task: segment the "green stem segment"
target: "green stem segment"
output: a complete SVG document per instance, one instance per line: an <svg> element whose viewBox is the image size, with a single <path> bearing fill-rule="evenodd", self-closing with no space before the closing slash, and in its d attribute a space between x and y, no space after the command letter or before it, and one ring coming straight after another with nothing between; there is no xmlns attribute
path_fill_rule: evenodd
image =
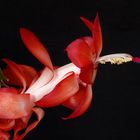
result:
<svg viewBox="0 0 140 140"><path fill-rule="evenodd" d="M5 82L7 79L4 75L2 69L0 67L0 88L3 87L8 87Z"/></svg>

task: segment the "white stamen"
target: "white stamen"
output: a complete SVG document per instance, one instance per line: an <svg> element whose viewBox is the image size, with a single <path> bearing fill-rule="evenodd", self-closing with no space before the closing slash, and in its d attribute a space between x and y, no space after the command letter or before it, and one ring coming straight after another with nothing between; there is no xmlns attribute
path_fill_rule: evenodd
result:
<svg viewBox="0 0 140 140"><path fill-rule="evenodd" d="M115 53L117 54L104 55L106 56L99 57L99 60L98 58L96 62L98 62L102 64L104 64L108 62L110 62L112 64L119 64L117 65L121 64L132 61L132 57L133 58L130 54L122 53Z"/></svg>

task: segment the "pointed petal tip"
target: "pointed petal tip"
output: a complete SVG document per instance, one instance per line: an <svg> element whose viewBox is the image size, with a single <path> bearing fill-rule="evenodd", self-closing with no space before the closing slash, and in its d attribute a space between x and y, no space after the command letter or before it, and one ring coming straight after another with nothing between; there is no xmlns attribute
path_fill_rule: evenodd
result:
<svg viewBox="0 0 140 140"><path fill-rule="evenodd" d="M17 120L15 125L14 128L14 133L13 140L23 140L23 139L29 132L35 128L42 119L43 118L45 113L41 108L35 107L32 109L32 113L24 118L19 119ZM32 114L33 113L36 115L36 119L31 122L28 122ZM20 134L20 131L22 131L24 132ZM24 130L26 131L23 131Z"/></svg>
<svg viewBox="0 0 140 140"><path fill-rule="evenodd" d="M32 32L26 28L22 27L21 27L19 31L21 36L21 38L26 47L39 61L46 66L48 66L52 71L53 69L53 68L51 60L49 54L47 50L44 46L40 41L36 35Z"/></svg>
<svg viewBox="0 0 140 140"><path fill-rule="evenodd" d="M23 36L24 38L24 35L31 33L32 33L30 30L24 27L20 27L19 32L22 38Z"/></svg>
<svg viewBox="0 0 140 140"><path fill-rule="evenodd" d="M80 18L82 21L89 29L91 32L93 29L93 23L89 20L86 18L81 16Z"/></svg>
<svg viewBox="0 0 140 140"><path fill-rule="evenodd" d="M19 32L20 30L20 33L24 32L24 30L28 30L24 27L20 27Z"/></svg>
<svg viewBox="0 0 140 140"><path fill-rule="evenodd" d="M79 92L78 93L77 92L78 96L76 94L75 98L76 96L75 100L78 104L75 106L73 106L73 111L68 117L64 117L61 119L65 120L72 119L79 117L85 113L89 107L91 103L93 95L92 97L92 89L91 85L86 86L88 87L84 87L80 88ZM70 102L66 103L64 106L66 105L66 107L70 106L71 107L73 103L71 100ZM76 98L79 96L80 96L80 98Z"/></svg>

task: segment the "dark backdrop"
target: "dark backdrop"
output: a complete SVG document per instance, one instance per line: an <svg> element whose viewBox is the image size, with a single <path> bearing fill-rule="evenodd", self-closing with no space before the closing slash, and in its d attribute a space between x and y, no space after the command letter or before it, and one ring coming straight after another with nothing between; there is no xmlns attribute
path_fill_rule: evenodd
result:
<svg viewBox="0 0 140 140"><path fill-rule="evenodd" d="M47 48L51 56L54 65L63 65L70 62L64 50L71 41L80 36L89 35L89 32L79 18L80 16L84 16L92 20L93 20L98 10L101 23L103 38L103 48L102 55L111 53L124 52L132 54L134 56L140 56L140 47L139 43L140 37L140 4L135 0L131 1L125 0L118 0L114 1L110 0L97 0L73 1L41 0L17 1L14 0L10 1L0 2L0 57L7 57L19 63L23 63L34 66L38 69L42 68L42 66L24 47L19 35L19 27L26 27L33 31L37 35ZM60 118L64 115L68 113L63 107L59 107L45 110L46 114L43 120L33 131L29 133L25 140L41 139L46 140L61 140L65 139L70 140L122 140L132 139L136 140L140 138L140 109L139 111L140 103L140 64L128 63L126 64L117 66L115 65L100 65L98 71L95 83L93 86L93 91L94 97L91 106L83 116L72 120L64 121Z"/></svg>

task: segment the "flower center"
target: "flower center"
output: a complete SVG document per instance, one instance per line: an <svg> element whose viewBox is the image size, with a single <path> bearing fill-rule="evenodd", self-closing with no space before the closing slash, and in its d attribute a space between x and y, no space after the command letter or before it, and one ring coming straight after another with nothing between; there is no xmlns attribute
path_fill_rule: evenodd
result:
<svg viewBox="0 0 140 140"><path fill-rule="evenodd" d="M122 53L117 53L115 54L106 55L104 56L98 58L100 59L97 59L97 62L103 64L107 63L108 62L112 64L119 64L117 65L121 64L132 61L133 59L133 58L130 54Z"/></svg>

